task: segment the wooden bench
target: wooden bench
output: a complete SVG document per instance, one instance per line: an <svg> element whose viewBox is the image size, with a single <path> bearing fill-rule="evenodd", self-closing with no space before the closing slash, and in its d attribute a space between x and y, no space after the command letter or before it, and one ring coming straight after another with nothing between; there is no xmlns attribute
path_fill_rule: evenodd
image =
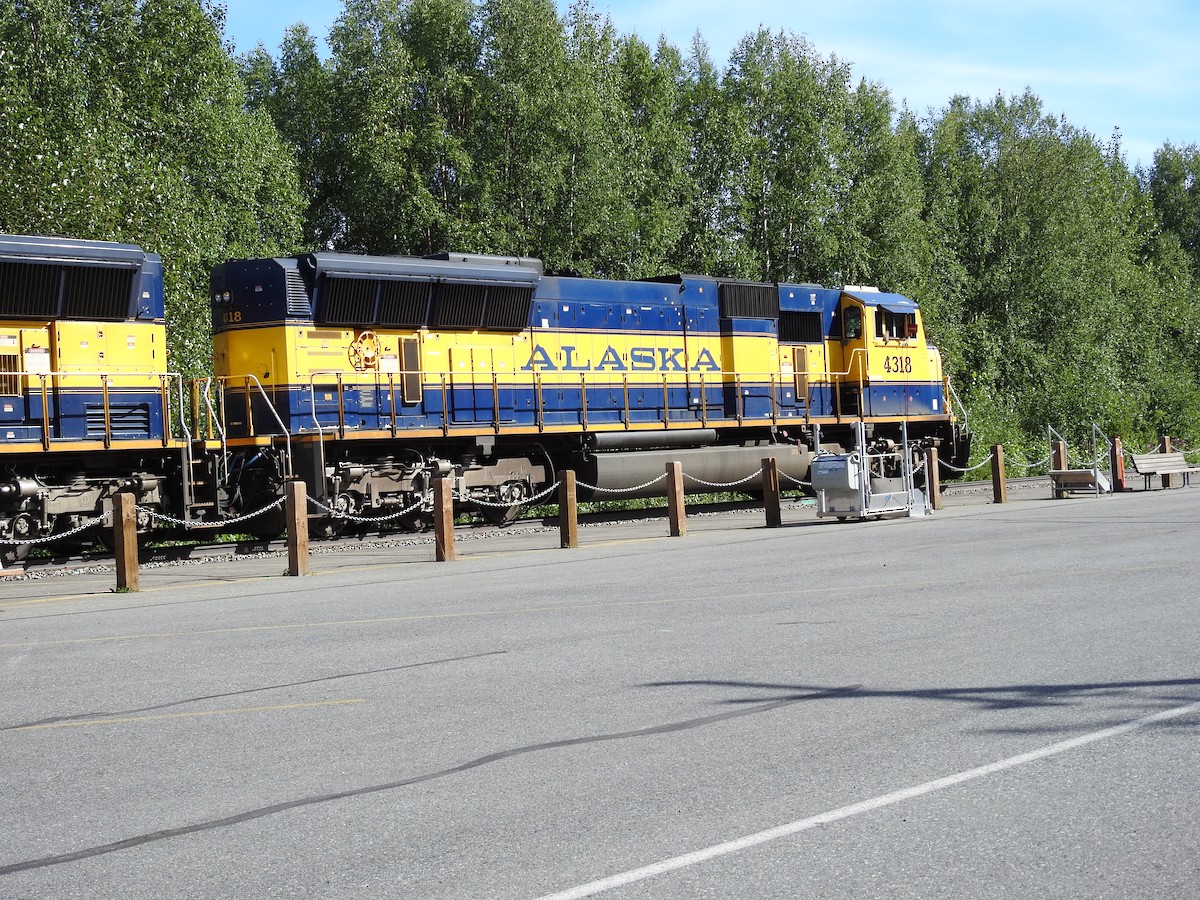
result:
<svg viewBox="0 0 1200 900"><path fill-rule="evenodd" d="M1183 452L1179 451L1171 452L1156 452L1141 454L1132 454L1131 459L1136 473L1144 478L1145 489L1149 490L1152 478L1159 476L1182 475L1184 484L1190 484L1190 473L1200 471L1200 466L1194 466L1188 463Z"/></svg>
<svg viewBox="0 0 1200 900"><path fill-rule="evenodd" d="M1097 495L1110 492L1111 487L1106 477L1096 469L1051 469L1048 474L1052 482L1052 496L1056 499L1061 498L1070 492L1087 492Z"/></svg>

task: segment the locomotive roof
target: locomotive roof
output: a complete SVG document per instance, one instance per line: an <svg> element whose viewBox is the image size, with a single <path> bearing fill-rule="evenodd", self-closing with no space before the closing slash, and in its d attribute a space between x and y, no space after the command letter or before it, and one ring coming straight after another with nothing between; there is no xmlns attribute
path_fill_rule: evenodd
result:
<svg viewBox="0 0 1200 900"><path fill-rule="evenodd" d="M5 235L0 235L0 256L59 261L73 259L121 265L140 266L149 261L159 261L159 255L147 252L137 245L106 241L86 240L56 236L38 235Z"/></svg>
<svg viewBox="0 0 1200 900"><path fill-rule="evenodd" d="M913 314L919 309L919 305L911 299L903 295L895 293L881 292L876 289L851 285L843 288L842 293L852 297L865 305L881 307L893 313Z"/></svg>
<svg viewBox="0 0 1200 900"><path fill-rule="evenodd" d="M458 279L494 281L500 279L533 285L540 278L542 271L541 261L535 259L512 257L493 257L478 255L459 255L448 258L433 258L370 256L329 252L301 254L296 257L300 262L326 274L365 278L410 277L437 279Z"/></svg>

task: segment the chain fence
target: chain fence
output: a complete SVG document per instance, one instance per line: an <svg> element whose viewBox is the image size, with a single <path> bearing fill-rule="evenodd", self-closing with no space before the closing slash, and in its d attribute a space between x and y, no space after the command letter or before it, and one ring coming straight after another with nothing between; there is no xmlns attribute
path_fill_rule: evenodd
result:
<svg viewBox="0 0 1200 900"><path fill-rule="evenodd" d="M310 495L305 495L309 504L329 514L336 519L365 524L375 524L397 520L418 510L424 506L424 498L418 499L416 503L395 513L384 516L358 516L344 511L340 511L321 502Z"/></svg>
<svg viewBox="0 0 1200 900"><path fill-rule="evenodd" d="M187 520L179 519L149 507L137 507L138 511L148 514L151 518L187 529L199 527L211 527L218 524L222 527L236 525L256 518L282 505L286 500L281 497L275 501L255 511L236 518L223 520L218 522Z"/></svg>
<svg viewBox="0 0 1200 900"><path fill-rule="evenodd" d="M709 488L719 490L726 490L747 483L762 474L763 470L760 466L760 468L746 476L738 480L726 483L714 483L689 474L685 471L683 474L684 479Z"/></svg>
<svg viewBox="0 0 1200 900"><path fill-rule="evenodd" d="M47 544L68 538L90 529L101 523L107 523L110 518L111 513L106 513L85 521L79 525L67 531L61 532L38 538L10 539L0 538L0 545L7 546L33 546Z"/></svg>
<svg viewBox="0 0 1200 900"><path fill-rule="evenodd" d="M460 502L470 503L481 507L507 510L517 506L530 506L535 505L553 494L561 484L561 481L556 481L538 494L512 501L487 501L477 498L455 495L454 499Z"/></svg>
<svg viewBox="0 0 1200 900"><path fill-rule="evenodd" d="M939 457L939 465L947 470L963 474L978 470L990 464L994 459L994 454L989 453L989 455L976 465L964 468L952 465Z"/></svg>
<svg viewBox="0 0 1200 900"><path fill-rule="evenodd" d="M651 487L663 481L668 477L665 472L656 478L637 486L625 488L605 488L577 480L577 486L596 493L631 494Z"/></svg>

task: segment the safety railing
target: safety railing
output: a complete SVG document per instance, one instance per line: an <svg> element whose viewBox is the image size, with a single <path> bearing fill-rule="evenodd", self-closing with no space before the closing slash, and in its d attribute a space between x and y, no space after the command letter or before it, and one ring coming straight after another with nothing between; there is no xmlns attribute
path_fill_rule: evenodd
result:
<svg viewBox="0 0 1200 900"><path fill-rule="evenodd" d="M246 437L283 438L285 453L285 476L292 475L291 433L283 421L273 400L257 377L249 374L234 376L212 376L192 381L192 422L197 435L203 439L219 441L224 459L228 452L227 399L231 386L236 386L244 399ZM261 408L267 411L274 422L275 431L259 432L253 400L256 396L262 400Z"/></svg>
<svg viewBox="0 0 1200 900"><path fill-rule="evenodd" d="M41 403L39 413L28 420L38 428L39 440L43 450L50 451L52 446L90 440L99 440L107 450L117 443L133 440L155 441L168 448L175 439L173 424L177 411L172 410L171 398L173 393L178 393L180 410L183 404L182 379L180 373L124 373L82 370L34 372L21 370L5 373L21 393L12 396L26 396ZM62 397L60 391L71 390L73 394L96 387L95 380L99 380L99 420L101 427L97 435L88 418L89 410L84 408L82 433L64 435ZM126 415L128 405L114 404L114 396L119 401L134 393L157 393L160 405L161 426L156 428L152 409L146 407L145 437L134 437L114 427L117 410ZM176 418L186 435L182 416ZM176 385L176 392L171 389L172 383Z"/></svg>
<svg viewBox="0 0 1200 900"><path fill-rule="evenodd" d="M325 439L361 430L384 431L394 436L418 419L448 435L455 426L491 427L498 432L522 417L540 433L568 426L634 429L646 427L723 422L777 424L816 417L855 419L866 415L865 349L853 350L846 370L808 374L776 371L752 372L534 372L501 381L502 371L464 373L405 370L384 373L319 370L308 373L308 428ZM407 415L400 409L398 386L419 377L425 406ZM852 386L857 403L847 406L842 387ZM814 409L813 393L823 390L829 392ZM375 393L375 398L360 407L362 392ZM350 424L352 418L366 419L365 424Z"/></svg>

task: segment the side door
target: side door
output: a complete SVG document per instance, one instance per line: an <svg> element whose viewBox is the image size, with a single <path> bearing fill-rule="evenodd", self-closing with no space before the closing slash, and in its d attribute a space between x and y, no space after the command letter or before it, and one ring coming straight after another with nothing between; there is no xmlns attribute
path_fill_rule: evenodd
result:
<svg viewBox="0 0 1200 900"><path fill-rule="evenodd" d="M867 332L870 317L865 304L848 294L842 294L839 303L839 312L842 334L841 340L842 364L839 373L839 382L837 394L837 414L841 417L860 417L864 414L866 394L868 390L867 368Z"/></svg>

